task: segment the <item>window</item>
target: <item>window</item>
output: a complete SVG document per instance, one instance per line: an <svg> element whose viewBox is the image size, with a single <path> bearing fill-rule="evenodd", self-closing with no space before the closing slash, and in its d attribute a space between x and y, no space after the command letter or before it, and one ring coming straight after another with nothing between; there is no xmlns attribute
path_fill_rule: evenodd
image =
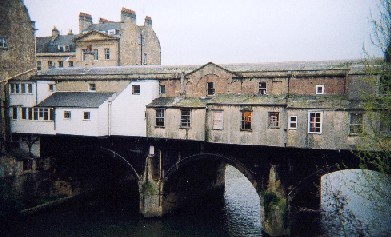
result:
<svg viewBox="0 0 391 237"><path fill-rule="evenodd" d="M49 120L49 113L48 109L44 108L40 108L39 111L39 120Z"/></svg>
<svg viewBox="0 0 391 237"><path fill-rule="evenodd" d="M94 83L89 83L88 88L90 89L87 89L91 92L95 92L96 90L96 84Z"/></svg>
<svg viewBox="0 0 391 237"><path fill-rule="evenodd" d="M22 83L21 86L21 93L24 94L26 93L26 89L27 85Z"/></svg>
<svg viewBox="0 0 391 237"><path fill-rule="evenodd" d="M74 66L74 62L72 61L68 61L68 65L69 67L73 67Z"/></svg>
<svg viewBox="0 0 391 237"><path fill-rule="evenodd" d="M82 61L85 61L86 59L87 49L82 49Z"/></svg>
<svg viewBox="0 0 391 237"><path fill-rule="evenodd" d="M52 61L48 61L48 68L50 69L54 67L54 65Z"/></svg>
<svg viewBox="0 0 391 237"><path fill-rule="evenodd" d="M380 132L385 135L391 135L391 112L389 111L385 111L387 112L380 112Z"/></svg>
<svg viewBox="0 0 391 237"><path fill-rule="evenodd" d="M27 119L28 112L28 108L24 107L22 107L22 119L25 120Z"/></svg>
<svg viewBox="0 0 391 237"><path fill-rule="evenodd" d="M134 94L139 95L140 93L140 85L132 85L132 94Z"/></svg>
<svg viewBox="0 0 391 237"><path fill-rule="evenodd" d="M288 128L294 130L298 129L297 128L297 116L289 116L289 121Z"/></svg>
<svg viewBox="0 0 391 237"><path fill-rule="evenodd" d="M324 94L324 85L316 85L316 94Z"/></svg>
<svg viewBox="0 0 391 237"><path fill-rule="evenodd" d="M55 85L52 84L48 85L48 87L50 92L54 92L55 90Z"/></svg>
<svg viewBox="0 0 391 237"><path fill-rule="evenodd" d="M268 114L269 128L279 128L280 123L279 122L279 112L269 112Z"/></svg>
<svg viewBox="0 0 391 237"><path fill-rule="evenodd" d="M112 35L116 34L116 30L114 29L109 29L108 31L108 35Z"/></svg>
<svg viewBox="0 0 391 237"><path fill-rule="evenodd" d="M240 129L243 130L251 130L251 113L253 112L249 111L242 111L241 114L242 112L241 121L241 125Z"/></svg>
<svg viewBox="0 0 391 237"><path fill-rule="evenodd" d="M110 58L110 49L109 48L105 48L104 50L105 60L109 60Z"/></svg>
<svg viewBox="0 0 391 237"><path fill-rule="evenodd" d="M98 53L98 49L93 49L94 56L94 60L98 60L99 57Z"/></svg>
<svg viewBox="0 0 391 237"><path fill-rule="evenodd" d="M165 125L164 121L165 115L165 110L163 109L156 109L156 126L159 127L164 127Z"/></svg>
<svg viewBox="0 0 391 237"><path fill-rule="evenodd" d="M18 107L12 107L12 119L14 120L18 119Z"/></svg>
<svg viewBox="0 0 391 237"><path fill-rule="evenodd" d="M356 113L354 112L349 114L350 116L349 130L349 134L354 135L355 135L359 134L363 132L363 114L361 113Z"/></svg>
<svg viewBox="0 0 391 237"><path fill-rule="evenodd" d="M27 84L28 93L32 94L32 84Z"/></svg>
<svg viewBox="0 0 391 237"><path fill-rule="evenodd" d="M33 120L33 108L28 108L28 120Z"/></svg>
<svg viewBox="0 0 391 237"><path fill-rule="evenodd" d="M20 84L15 84L15 93L20 93Z"/></svg>
<svg viewBox="0 0 391 237"><path fill-rule="evenodd" d="M223 111L213 111L213 125L212 129L221 130L223 129Z"/></svg>
<svg viewBox="0 0 391 237"><path fill-rule="evenodd" d="M189 128L191 125L191 110L189 109L181 109L181 127L184 128Z"/></svg>
<svg viewBox="0 0 391 237"><path fill-rule="evenodd" d="M165 86L166 85L160 85L159 88L159 94L161 95L166 93Z"/></svg>
<svg viewBox="0 0 391 237"><path fill-rule="evenodd" d="M63 119L69 119L67 120L71 119L71 111L64 111L63 117L65 118Z"/></svg>
<svg viewBox="0 0 391 237"><path fill-rule="evenodd" d="M259 94L264 95L268 94L267 93L266 82L259 82Z"/></svg>
<svg viewBox="0 0 391 237"><path fill-rule="evenodd" d="M322 125L323 113L321 112L309 112L308 117L308 132L311 133L322 133Z"/></svg>
<svg viewBox="0 0 391 237"><path fill-rule="evenodd" d="M83 119L86 120L90 120L91 116L90 117L90 112L84 112Z"/></svg>
<svg viewBox="0 0 391 237"><path fill-rule="evenodd" d="M41 61L37 61L37 69L38 71L42 70L42 62Z"/></svg>
<svg viewBox="0 0 391 237"><path fill-rule="evenodd" d="M2 36L0 36L0 48L7 49L8 48L7 39L6 37Z"/></svg>
<svg viewBox="0 0 391 237"><path fill-rule="evenodd" d="M143 62L144 65L147 65L147 53L144 53Z"/></svg>
<svg viewBox="0 0 391 237"><path fill-rule="evenodd" d="M63 68L64 66L64 62L62 61L58 61L59 68Z"/></svg>
<svg viewBox="0 0 391 237"><path fill-rule="evenodd" d="M16 85L12 83L10 85L10 93L15 94L13 93L17 93L15 92L16 90Z"/></svg>
<svg viewBox="0 0 391 237"><path fill-rule="evenodd" d="M213 95L215 94L214 83L212 82L207 82L207 95Z"/></svg>

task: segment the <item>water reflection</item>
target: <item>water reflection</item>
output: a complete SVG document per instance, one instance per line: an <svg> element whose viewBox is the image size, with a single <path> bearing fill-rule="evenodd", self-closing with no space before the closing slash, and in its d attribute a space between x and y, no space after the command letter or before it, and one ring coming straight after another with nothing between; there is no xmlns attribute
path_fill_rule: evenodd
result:
<svg viewBox="0 0 391 237"><path fill-rule="evenodd" d="M231 166L227 166L226 173L226 191L223 199L205 199L171 216L160 219L145 219L140 216L130 202L129 190L125 188L107 192L89 199L58 208L49 212L37 214L20 221L10 222L1 236L27 236L36 237L54 236L93 237L108 236L112 237L121 236L146 236L150 237L171 236L246 236L262 236L261 229L259 198L251 184L242 174Z"/></svg>

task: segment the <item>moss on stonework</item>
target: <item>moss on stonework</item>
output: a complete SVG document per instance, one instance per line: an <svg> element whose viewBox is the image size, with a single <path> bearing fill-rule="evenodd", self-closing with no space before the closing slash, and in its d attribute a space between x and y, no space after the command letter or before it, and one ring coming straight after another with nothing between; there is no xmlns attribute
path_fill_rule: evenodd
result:
<svg viewBox="0 0 391 237"><path fill-rule="evenodd" d="M141 189L141 193L145 195L147 194L148 195L155 195L159 193L158 188L158 187L151 182L145 182L144 184L143 182Z"/></svg>
<svg viewBox="0 0 391 237"><path fill-rule="evenodd" d="M264 207L265 217L268 218L270 217L271 209L272 211L273 207L279 207L279 210L283 210L283 212L285 212L285 208L286 202L283 198L278 197L275 193L271 192L265 192L264 195Z"/></svg>

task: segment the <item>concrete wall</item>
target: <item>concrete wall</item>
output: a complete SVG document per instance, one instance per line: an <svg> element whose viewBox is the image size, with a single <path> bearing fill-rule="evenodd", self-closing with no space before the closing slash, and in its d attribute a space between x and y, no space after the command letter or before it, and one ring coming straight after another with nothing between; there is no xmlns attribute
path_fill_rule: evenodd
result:
<svg viewBox="0 0 391 237"><path fill-rule="evenodd" d="M146 136L145 106L158 96L159 90L159 86L158 81L154 80L147 80L143 81L132 81L113 101L111 107L111 135L137 136ZM140 94L132 94L132 85L136 85L140 86Z"/></svg>

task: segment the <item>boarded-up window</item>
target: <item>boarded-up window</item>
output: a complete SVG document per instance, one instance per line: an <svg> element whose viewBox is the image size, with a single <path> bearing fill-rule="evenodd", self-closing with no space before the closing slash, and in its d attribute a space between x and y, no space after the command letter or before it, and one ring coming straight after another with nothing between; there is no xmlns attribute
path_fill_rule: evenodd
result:
<svg viewBox="0 0 391 237"><path fill-rule="evenodd" d="M213 127L211 128L218 130L224 129L223 128L223 111L213 111Z"/></svg>

